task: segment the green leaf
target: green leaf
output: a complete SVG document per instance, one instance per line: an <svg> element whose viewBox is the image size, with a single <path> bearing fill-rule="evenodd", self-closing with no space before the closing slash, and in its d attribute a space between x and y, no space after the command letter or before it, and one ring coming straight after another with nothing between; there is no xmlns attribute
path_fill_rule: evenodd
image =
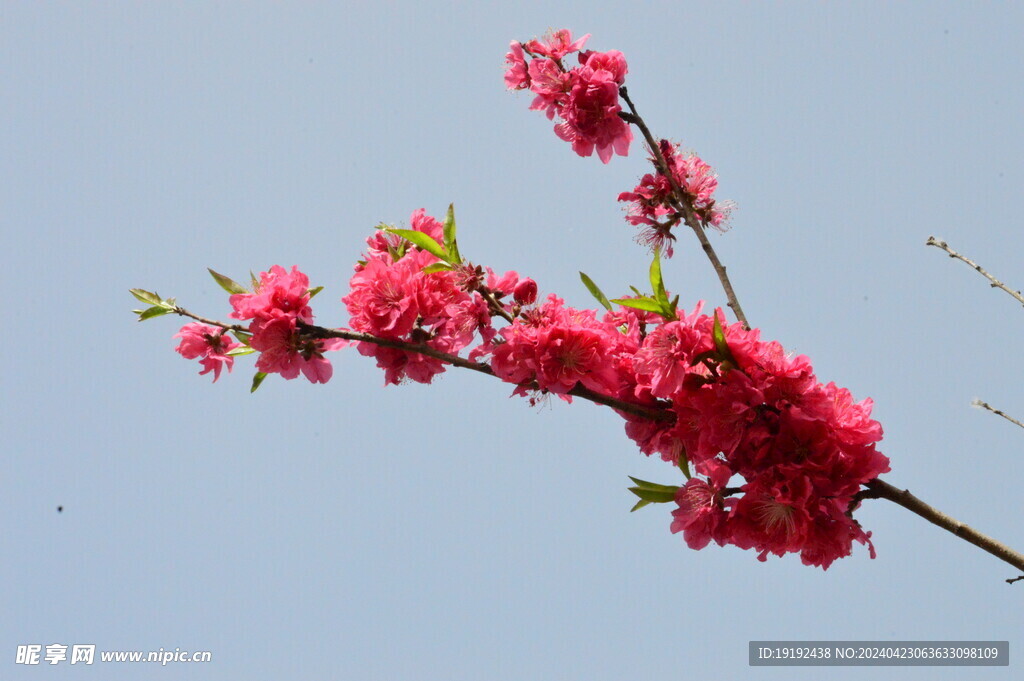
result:
<svg viewBox="0 0 1024 681"><path fill-rule="evenodd" d="M312 288L308 290L309 298L311 299L324 289L324 286L317 286L319 287Z"/></svg>
<svg viewBox="0 0 1024 681"><path fill-rule="evenodd" d="M155 293L140 289L134 288L129 290L133 296L141 302L151 305L161 305L163 302L161 298Z"/></svg>
<svg viewBox="0 0 1024 681"><path fill-rule="evenodd" d="M692 477L690 470L689 471L688 459L685 454L686 453L681 452L679 456L678 462L678 466L684 475L687 480L691 479Z"/></svg>
<svg viewBox="0 0 1024 681"><path fill-rule="evenodd" d="M654 483L642 480L629 476L632 481L640 488L649 490L675 493L678 489L678 486L664 485Z"/></svg>
<svg viewBox="0 0 1024 681"><path fill-rule="evenodd" d="M659 302L648 296L629 299L613 299L611 302L627 307L655 313L662 314L663 310L662 306Z"/></svg>
<svg viewBox="0 0 1024 681"><path fill-rule="evenodd" d="M630 510L630 512L634 512L650 504L652 502L642 499L641 498Z"/></svg>
<svg viewBox="0 0 1024 681"><path fill-rule="evenodd" d="M215 271L210 268L207 269L216 282L227 292L233 294L244 294L249 292L244 287L230 278Z"/></svg>
<svg viewBox="0 0 1024 681"><path fill-rule="evenodd" d="M139 322L145 321L152 318L168 314L172 312L172 310L161 305L156 305L143 311L139 311Z"/></svg>
<svg viewBox="0 0 1024 681"><path fill-rule="evenodd" d="M459 253L456 238L456 224L454 214L454 206L450 203L446 216L443 228L444 248L447 253L451 254L451 263L461 263L462 259Z"/></svg>
<svg viewBox="0 0 1024 681"><path fill-rule="evenodd" d="M595 299L610 312L612 309L612 305L600 289L587 274L580 271L579 274L582 281L585 286Z"/></svg>
<svg viewBox="0 0 1024 681"><path fill-rule="evenodd" d="M251 354L256 351L252 348L243 346L243 347L234 348L226 353L227 356L241 356Z"/></svg>
<svg viewBox="0 0 1024 681"><path fill-rule="evenodd" d="M390 228L386 230L401 237L446 262L452 262L450 257L443 247L427 234L418 231Z"/></svg>
<svg viewBox="0 0 1024 681"><path fill-rule="evenodd" d="M450 264L441 262L442 263L434 263L423 268L423 272L426 274L430 274L441 271L451 271L454 267Z"/></svg>
<svg viewBox="0 0 1024 681"><path fill-rule="evenodd" d="M253 334L246 332L242 331L232 330L231 332L240 343L247 346L249 345Z"/></svg>
<svg viewBox="0 0 1024 681"><path fill-rule="evenodd" d="M637 487L632 487L628 489L642 500L652 503L668 503L674 501L676 492L662 491Z"/></svg>
<svg viewBox="0 0 1024 681"><path fill-rule="evenodd" d="M263 372L257 372L253 378L252 384L250 392L253 393L258 389L268 374Z"/></svg>
<svg viewBox="0 0 1024 681"><path fill-rule="evenodd" d="M250 279L253 291L257 291L260 285L260 279L256 277L256 275L250 269Z"/></svg>
<svg viewBox="0 0 1024 681"><path fill-rule="evenodd" d="M649 277L654 297L657 301L662 302L667 306L668 304L667 294L664 285L660 262L660 249L655 249L653 258L649 272Z"/></svg>
<svg viewBox="0 0 1024 681"><path fill-rule="evenodd" d="M635 286L630 286L630 289L634 292L636 296L640 297L644 297L644 294L639 291Z"/></svg>

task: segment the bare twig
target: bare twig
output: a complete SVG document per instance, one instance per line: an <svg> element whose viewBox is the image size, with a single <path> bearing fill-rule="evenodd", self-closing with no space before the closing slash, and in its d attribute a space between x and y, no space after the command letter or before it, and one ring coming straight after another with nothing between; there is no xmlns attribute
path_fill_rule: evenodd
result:
<svg viewBox="0 0 1024 681"><path fill-rule="evenodd" d="M972 405L989 411L997 415L1022 428L1024 428L1024 423L1008 415L1002 411L993 407L987 403L979 399L975 399L972 403Z"/></svg>
<svg viewBox="0 0 1024 681"><path fill-rule="evenodd" d="M689 200L670 170L658 144L630 98L626 86L621 86L619 92L630 109L630 113L619 113L622 119L637 126L650 149L659 173L669 181L675 198L675 207L680 211L686 224L692 229L711 263L727 296L728 304L738 320L749 330L750 326L744 314L727 273L726 268L721 262L707 237L703 226L693 210Z"/></svg>
<svg viewBox="0 0 1024 681"><path fill-rule="evenodd" d="M902 490L880 479L876 479L866 484L868 492L862 498L880 498L889 500L905 508L962 539L978 547L1024 572L1024 555L997 541L925 503L907 490ZM1009 584L1017 580L1008 580Z"/></svg>
<svg viewBox="0 0 1024 681"><path fill-rule="evenodd" d="M989 273L977 263L955 251L951 249L945 241L939 240L933 236L929 236L926 245L937 247L946 252L950 258L955 258L965 263L974 269L980 274L989 280L991 288L998 288L1010 295L1024 306L1024 295L1019 291L1014 291Z"/></svg>

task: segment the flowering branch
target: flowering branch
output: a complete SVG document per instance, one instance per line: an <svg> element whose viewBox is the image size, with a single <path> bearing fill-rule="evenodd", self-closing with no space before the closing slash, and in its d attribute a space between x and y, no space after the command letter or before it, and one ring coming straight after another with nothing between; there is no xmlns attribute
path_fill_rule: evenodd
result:
<svg viewBox="0 0 1024 681"><path fill-rule="evenodd" d="M876 479L866 484L868 491L860 498L879 498L891 501L905 508L962 539L978 547L1024 572L1024 555L997 541L925 503L906 489L902 490L880 479ZM1024 576L1005 580L1011 584Z"/></svg>
<svg viewBox="0 0 1024 681"><path fill-rule="evenodd" d="M302 333L310 338L321 339L340 339L352 342L363 342L427 356L455 366L492 376L496 376L493 370L488 364L468 360L453 354L443 352L429 346L393 339L384 338L343 329L330 329L300 321L296 323ZM653 409L600 394L577 383L567 394L618 410L658 422L671 422L675 420L673 413L666 409ZM248 332L248 328L235 324L230 324L200 316L178 305L173 305L173 312L211 326L216 326L228 331Z"/></svg>
<svg viewBox="0 0 1024 681"><path fill-rule="evenodd" d="M725 267L721 262L705 233L704 227L698 219L685 192L681 188L674 174L670 170L667 162L652 134L630 98L626 87L622 85L619 89L620 95L630 108L630 113L620 112L619 117L629 123L635 124L641 132L653 156L658 172L670 182L675 200L674 205L680 211L685 222L694 232L717 274L728 300L728 304L737 318L747 329L751 328L743 312Z"/></svg>
<svg viewBox="0 0 1024 681"><path fill-rule="evenodd" d="M925 245L934 246L946 252L950 258L955 258L967 264L991 282L990 286L993 288L998 288L1004 291L1023 305L1024 305L1024 295L1019 291L1015 291L1010 288L997 279L975 262L970 259L951 249L945 241L939 240L930 235Z"/></svg>
<svg viewBox="0 0 1024 681"><path fill-rule="evenodd" d="M890 470L890 459L875 447L882 438L881 424L871 418L872 400L855 401L849 390L818 379L808 357L793 355L749 326L725 269L704 233L709 226L723 229L733 204L714 199L717 177L704 160L652 135L623 85L628 66L620 51L581 51L589 35L575 40L563 29L544 39L510 44L506 86L535 94L531 107L559 120L554 131L581 156L596 154L606 164L615 154L627 156L635 124L646 141L655 170L617 200L630 202L626 220L644 230L638 239L655 251L649 271L650 292L611 300L581 271L581 280L606 312L569 307L554 293L539 301L537 283L512 271L500 274L465 260L458 249L453 206L442 223L419 209L411 215L409 230L380 224L355 267L345 298L350 328L334 329L315 325L310 300L320 292L298 268L275 265L246 287L212 270L210 274L230 295L231 319L250 320L246 326L203 318L152 292L132 288L133 296L150 307L136 311L141 321L170 313L196 320L180 329L178 352L217 377L239 356L258 353L252 391L270 374L325 384L334 372L326 353L351 344L385 371L385 384L428 383L450 365L494 376L534 403L539 396L578 397L613 408L625 421L626 434L646 456L658 455L686 480L681 484L659 484L633 478L637 509L652 503L675 503L671 527L694 550L714 543L756 550L758 559L795 552L804 564L826 569L860 542L875 556L870 534L852 516L863 499L884 497L1024 571L1024 556L877 478ZM700 301L687 313L668 292L662 277L661 256L671 257L674 227L682 221L695 233L719 278L737 322L729 323L722 309L706 314ZM1023 303L1024 299L939 241L928 241L966 262ZM568 67L563 58L578 51L579 66Z"/></svg>
<svg viewBox="0 0 1024 681"><path fill-rule="evenodd" d="M1024 428L1024 423L1008 415L1002 411L991 406L987 403L979 399L972 401L972 405L989 411L997 415L1022 428Z"/></svg>

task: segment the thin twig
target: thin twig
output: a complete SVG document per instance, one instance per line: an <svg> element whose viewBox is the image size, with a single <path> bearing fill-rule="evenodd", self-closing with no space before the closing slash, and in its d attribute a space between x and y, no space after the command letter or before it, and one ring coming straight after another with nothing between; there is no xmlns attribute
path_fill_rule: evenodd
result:
<svg viewBox="0 0 1024 681"><path fill-rule="evenodd" d="M488 305L492 314L496 314L500 316L510 323L514 321L513 316L505 310L503 306L499 303L491 290L484 286L480 286L477 290Z"/></svg>
<svg viewBox="0 0 1024 681"><path fill-rule="evenodd" d="M975 399L972 403L972 405L989 411L997 415L1022 428L1024 428L1024 423L1008 415L1002 411L993 407L987 403L979 399Z"/></svg>
<svg viewBox="0 0 1024 681"><path fill-rule="evenodd" d="M925 503L907 490L902 490L880 479L876 479L866 484L868 491L862 498L880 498L889 500L909 510L925 519L1021 570L1024 571L1024 555L997 541Z"/></svg>
<svg viewBox="0 0 1024 681"><path fill-rule="evenodd" d="M179 306L175 305L172 310L176 314L193 319L205 324L222 328L228 331L235 331L245 333L250 333L246 327L236 324L228 324L220 321L207 318L197 315Z"/></svg>
<svg viewBox="0 0 1024 681"><path fill-rule="evenodd" d="M651 151L659 173L669 181L674 194L676 207L682 214L685 222L695 234L714 269L726 294L729 306L739 321L749 330L750 326L744 314L727 273L726 268L721 262L706 235L703 226L693 210L689 199L678 183L660 150L659 146L629 96L627 88L624 86L619 89L620 94L629 107L630 113L619 113L622 119L637 126Z"/></svg>
<svg viewBox="0 0 1024 681"><path fill-rule="evenodd" d="M991 288L998 288L1010 295L1024 306L1024 296L1020 291L1016 291L1010 288L997 279L975 262L970 259L951 249L945 241L939 240L933 236L929 236L926 245L937 247L946 252L950 258L955 258L965 263L974 269L980 274L989 280Z"/></svg>

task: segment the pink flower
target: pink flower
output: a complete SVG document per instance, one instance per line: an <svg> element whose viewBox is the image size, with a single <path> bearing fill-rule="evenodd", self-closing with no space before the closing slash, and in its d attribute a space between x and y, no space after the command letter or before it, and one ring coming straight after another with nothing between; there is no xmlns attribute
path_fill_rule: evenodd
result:
<svg viewBox="0 0 1024 681"><path fill-rule="evenodd" d="M348 343L341 339L331 339L321 340L306 338L298 331L296 319L287 315L280 314L269 319L254 323L251 347L261 353L256 363L257 370L266 373L277 373L286 379L295 379L301 372L311 383L326 383L332 376L333 370L331 364L322 354L327 351L340 349Z"/></svg>
<svg viewBox="0 0 1024 681"><path fill-rule="evenodd" d="M515 287L513 294L515 302L521 305L530 305L537 301L538 287L535 281L529 278L521 280Z"/></svg>
<svg viewBox="0 0 1024 681"><path fill-rule="evenodd" d="M280 313L309 322L314 318L308 305L309 297L309 278L294 266L290 272L277 264L267 272L261 272L260 280L253 293L249 293L232 295L229 300L234 310L229 316L236 319L268 319Z"/></svg>
<svg viewBox="0 0 1024 681"><path fill-rule="evenodd" d="M368 258L385 258L390 260L393 253L397 253L403 246L407 247L408 243L396 234L379 229L366 241L368 248L367 254ZM443 225L433 217L426 215L425 209L421 208L411 213L409 229L422 232L430 236L439 243L443 243ZM357 266L357 270L361 268Z"/></svg>
<svg viewBox="0 0 1024 681"><path fill-rule="evenodd" d="M530 84L530 77L528 72L522 45L517 41L510 42L510 50L506 56L506 63L508 67L505 74L505 83L508 90L516 90L528 88Z"/></svg>
<svg viewBox="0 0 1024 681"><path fill-rule="evenodd" d="M675 502L678 508L672 511L673 519L670 530L674 533L682 531L686 542L689 547L696 550L702 549L714 540L722 546L727 542L726 523L728 515L725 501L721 493L732 474L726 466L717 465L707 481L697 478L692 478L676 492Z"/></svg>
<svg viewBox="0 0 1024 681"><path fill-rule="evenodd" d="M627 208L627 222L644 228L637 238L639 242L652 248L659 248L671 258L673 236L670 230L682 219L671 206L673 189L670 182L663 174L645 174L632 192L622 192L617 200L632 203ZM705 225L710 225L722 231L727 230L729 217L735 206L731 201L716 201L714 194L718 184L717 177L709 165L693 154L681 155L677 146L663 139L658 146L676 183L687 198L698 219Z"/></svg>
<svg viewBox="0 0 1024 681"><path fill-rule="evenodd" d="M567 29L560 29L546 36L543 40L535 39L528 42L524 45L526 51L532 54L548 57L555 60L559 60L566 55L580 50L589 38L590 34L585 35L575 41L572 40L571 32Z"/></svg>
<svg viewBox="0 0 1024 681"><path fill-rule="evenodd" d="M620 85L624 84L625 77L628 71L627 63L623 54L617 50L611 50L603 53L591 51L584 52L579 55L580 64L595 71L603 70L608 72L616 83Z"/></svg>
<svg viewBox="0 0 1024 681"><path fill-rule="evenodd" d="M212 371L214 375L213 382L217 381L225 365L230 373L235 358L226 354L236 348L241 347L240 343L235 342L223 329L196 322L185 324L173 338L182 338L176 350L186 359L200 359L200 363L204 368L199 375L203 375Z"/></svg>
<svg viewBox="0 0 1024 681"><path fill-rule="evenodd" d="M419 312L415 298L411 297L412 279L419 274L418 260L427 258L418 258L414 255L408 255L396 264L383 259L372 259L350 279L351 292L343 300L351 316L350 325L353 330L378 335L393 337L403 336L412 330ZM428 254L430 260L437 260Z"/></svg>
<svg viewBox="0 0 1024 681"><path fill-rule="evenodd" d="M497 376L522 388L516 394L524 394L525 387L534 381L539 390L565 395L578 384L605 394L616 394L620 387L620 366L617 358L623 339L615 327L608 327L596 319L593 311L582 311L563 307L563 301L552 294L544 305L527 311L511 325L502 329L498 338L475 356L492 355L491 366Z"/></svg>
<svg viewBox="0 0 1024 681"><path fill-rule="evenodd" d="M562 108L568 100L568 93L571 86L571 76L567 73L554 61L550 59L533 59L529 66L530 89L536 96L530 106L530 110L543 110L549 120L562 113Z"/></svg>
<svg viewBox="0 0 1024 681"><path fill-rule="evenodd" d="M384 254L371 243L371 252L350 280L351 291L343 300L350 314L350 325L353 330L383 338L403 341L415 345L423 345L448 354L456 354L471 343L477 334L487 343L494 335L488 304L481 295L480 288L485 277L495 297L499 299L517 285L518 277L513 271L497 279L492 271L468 265L429 273L423 270L439 260L428 252L409 245L397 248L398 244L386 244ZM399 383L406 378L428 384L434 376L445 371L445 362L414 352L362 342L357 345L360 353L376 358L378 366L385 370L386 384ZM427 234L439 242L443 239L443 225L420 209L410 217L413 229Z"/></svg>
<svg viewBox="0 0 1024 681"><path fill-rule="evenodd" d="M581 156L590 156L596 148L601 161L608 164L614 152L622 156L627 155L632 136L630 128L618 115L621 108L618 103L619 92L615 72L583 66L570 72L572 83L568 98L561 111L564 122L555 126L555 132L562 139L572 143L574 151Z"/></svg>
<svg viewBox="0 0 1024 681"><path fill-rule="evenodd" d="M681 388L685 374L690 371L695 358L701 353L712 350L713 344L708 334L702 333L691 325L676 321L662 324L646 336L641 347L635 356L634 366L638 374L649 378L649 382L643 380L642 384L649 385L653 396L664 398L669 397Z"/></svg>

